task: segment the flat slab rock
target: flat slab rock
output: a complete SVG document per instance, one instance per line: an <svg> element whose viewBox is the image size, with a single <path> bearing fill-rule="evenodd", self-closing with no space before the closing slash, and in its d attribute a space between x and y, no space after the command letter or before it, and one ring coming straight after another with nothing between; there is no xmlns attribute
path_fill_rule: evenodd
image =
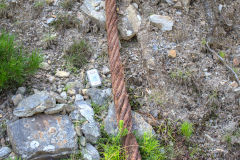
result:
<svg viewBox="0 0 240 160"><path fill-rule="evenodd" d="M67 155L74 153L77 148L77 142L76 133L73 125L71 121L68 116L48 115L40 114L33 117L20 119L7 125L7 132L14 152L19 155L24 159L38 160L57 159L63 158Z"/></svg>
<svg viewBox="0 0 240 160"><path fill-rule="evenodd" d="M47 92L45 92L43 91L32 95L22 100L15 109L14 108L13 114L18 117L28 117L34 115L34 114L43 112L44 110L48 108L52 108L55 107L56 103L56 99L51 95Z"/></svg>

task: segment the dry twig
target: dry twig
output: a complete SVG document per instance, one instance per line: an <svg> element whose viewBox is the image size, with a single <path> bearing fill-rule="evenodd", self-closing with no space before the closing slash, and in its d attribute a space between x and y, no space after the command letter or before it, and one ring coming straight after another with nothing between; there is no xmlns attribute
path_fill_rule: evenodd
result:
<svg viewBox="0 0 240 160"><path fill-rule="evenodd" d="M240 85L240 81L238 76L236 72L230 67L220 55L218 55L218 53L212 49L210 47L208 44L209 43L206 43L207 49L218 57L223 64L234 74L235 78L239 85Z"/></svg>

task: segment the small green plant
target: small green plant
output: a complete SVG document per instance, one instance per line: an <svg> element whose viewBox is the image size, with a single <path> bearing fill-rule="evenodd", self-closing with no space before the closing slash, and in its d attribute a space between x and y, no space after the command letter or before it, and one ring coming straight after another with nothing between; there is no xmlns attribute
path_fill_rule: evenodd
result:
<svg viewBox="0 0 240 160"><path fill-rule="evenodd" d="M70 14L58 14L56 20L50 24L56 28L54 29L61 30L68 29L72 28L76 28L74 27L78 28L80 25L79 26L80 22L77 18Z"/></svg>
<svg viewBox="0 0 240 160"><path fill-rule="evenodd" d="M8 9L8 5L6 1L7 0L0 0L0 18L6 17Z"/></svg>
<svg viewBox="0 0 240 160"><path fill-rule="evenodd" d="M11 86L9 85L19 85L23 83L28 76L32 75L36 72L39 67L41 62L42 62L42 58L36 50L31 53L29 53L23 49L23 47L17 45L15 41L15 37L9 33L1 32L0 37L0 89L5 89L9 87Z"/></svg>
<svg viewBox="0 0 240 160"><path fill-rule="evenodd" d="M144 133L143 137L138 137L137 139L139 144L140 150L141 155L142 159L147 160L161 160L166 159L164 149L164 147L161 147L159 142L152 134L148 133Z"/></svg>
<svg viewBox="0 0 240 160"><path fill-rule="evenodd" d="M170 73L170 77L173 79L184 80L190 77L191 76L191 72L189 71L183 71L179 69L177 71L173 71Z"/></svg>
<svg viewBox="0 0 240 160"><path fill-rule="evenodd" d="M61 4L62 7L67 10L71 10L71 9L73 6L75 2L75 0L63 0L63 2Z"/></svg>
<svg viewBox="0 0 240 160"><path fill-rule="evenodd" d="M226 134L224 137L224 141L228 143L229 144L231 144L232 140L231 134Z"/></svg>
<svg viewBox="0 0 240 160"><path fill-rule="evenodd" d="M110 137L109 138L106 144L99 144L103 147L104 151L103 156L104 154L104 160L126 160L126 156L125 151L121 146L121 138L127 135L128 134L128 130L125 128L122 120L120 120L119 125L119 131L117 135L118 136L114 136Z"/></svg>
<svg viewBox="0 0 240 160"><path fill-rule="evenodd" d="M96 120L100 122L101 120L102 122L102 117L101 117L103 112L107 110L107 109L106 105L104 105L100 106L96 104L93 102L92 101L91 105L94 111L95 115L94 116Z"/></svg>
<svg viewBox="0 0 240 160"><path fill-rule="evenodd" d="M188 139L191 137L193 130L192 124L188 122L187 123L186 121L182 123L181 126L181 133Z"/></svg>
<svg viewBox="0 0 240 160"><path fill-rule="evenodd" d="M34 8L37 9L42 9L44 7L45 3L45 1L41 0L34 2Z"/></svg>
<svg viewBox="0 0 240 160"><path fill-rule="evenodd" d="M66 54L65 56L67 64L72 65L75 67L80 68L87 63L91 56L91 53L89 45L83 40L79 41L74 41L74 43L66 50Z"/></svg>
<svg viewBox="0 0 240 160"><path fill-rule="evenodd" d="M225 58L226 54L225 52L221 51L220 50L219 55L220 57Z"/></svg>
<svg viewBox="0 0 240 160"><path fill-rule="evenodd" d="M45 49L46 48L48 48L56 42L57 34L56 36L56 32L55 34L51 33L48 33L44 34L42 41L44 42Z"/></svg>
<svg viewBox="0 0 240 160"><path fill-rule="evenodd" d="M207 43L206 39L202 39L201 45L202 44L204 47Z"/></svg>

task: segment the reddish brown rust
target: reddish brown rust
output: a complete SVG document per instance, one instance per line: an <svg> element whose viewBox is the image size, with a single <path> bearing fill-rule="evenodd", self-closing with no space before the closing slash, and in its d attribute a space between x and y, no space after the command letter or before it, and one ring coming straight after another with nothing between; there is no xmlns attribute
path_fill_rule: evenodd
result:
<svg viewBox="0 0 240 160"><path fill-rule="evenodd" d="M129 133L127 136L122 139L122 144L125 149L126 149L128 160L141 160L141 157L139 151L139 147L136 140L135 136L131 133L132 131L132 126L131 107L129 103L128 96L125 85L124 78L124 72L122 64L120 58L120 53L119 40L117 26L116 0L106 0L105 5L106 3L106 25L107 31L108 47L109 61L111 70L112 84L114 99L115 106L116 110L117 120L118 124L120 120L124 120L124 127L128 129Z"/></svg>

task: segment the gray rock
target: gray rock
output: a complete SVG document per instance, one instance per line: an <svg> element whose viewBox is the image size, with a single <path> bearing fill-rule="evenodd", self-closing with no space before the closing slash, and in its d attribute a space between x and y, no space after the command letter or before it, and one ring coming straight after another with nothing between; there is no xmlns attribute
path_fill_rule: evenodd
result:
<svg viewBox="0 0 240 160"><path fill-rule="evenodd" d="M77 126L76 124L75 129L77 136L81 137L82 135L81 128L78 124Z"/></svg>
<svg viewBox="0 0 240 160"><path fill-rule="evenodd" d="M115 135L116 136L118 132L118 128L116 116L115 111L114 103L111 103L108 110L108 114L106 118L104 120L104 129L107 133L111 135Z"/></svg>
<svg viewBox="0 0 240 160"><path fill-rule="evenodd" d="M81 146L86 146L86 138L83 136L80 137L80 142Z"/></svg>
<svg viewBox="0 0 240 160"><path fill-rule="evenodd" d="M83 118L90 122L95 122L94 119L94 111L92 107L90 105L83 101L78 101L74 104L76 105L76 109L70 114L70 117L74 120L83 120L82 116L83 117L85 117ZM73 118L74 117L76 118Z"/></svg>
<svg viewBox="0 0 240 160"><path fill-rule="evenodd" d="M109 98L111 94L111 90L110 88L102 90L94 88L91 88L87 90L87 95L90 96L93 102L98 105L103 105L107 103L107 99Z"/></svg>
<svg viewBox="0 0 240 160"><path fill-rule="evenodd" d="M23 96L20 94L16 94L18 95L14 95L11 99L15 107L16 106L20 103L21 100L22 102Z"/></svg>
<svg viewBox="0 0 240 160"><path fill-rule="evenodd" d="M87 120L83 117L78 109L76 109L72 111L69 115L72 121L83 121Z"/></svg>
<svg viewBox="0 0 240 160"><path fill-rule="evenodd" d="M64 99L66 100L67 98L67 93L65 91L61 93L60 96Z"/></svg>
<svg viewBox="0 0 240 160"><path fill-rule="evenodd" d="M88 143L87 142L86 147L83 147L81 151L82 155L84 160L100 160L100 156L98 151L97 151L95 147Z"/></svg>
<svg viewBox="0 0 240 160"><path fill-rule="evenodd" d="M54 97L55 98L57 103L64 104L68 102L61 96L55 92L50 91L50 95Z"/></svg>
<svg viewBox="0 0 240 160"><path fill-rule="evenodd" d="M66 104L56 104L56 106L52 108L49 108L44 111L45 114L54 114L58 113L62 111L69 106Z"/></svg>
<svg viewBox="0 0 240 160"><path fill-rule="evenodd" d="M101 26L105 26L106 19L105 14L105 12L103 8L102 9L97 6L100 6L101 2L101 0L84 0L84 1L81 7L80 8L82 11L92 19L98 22ZM97 8L99 9L96 9Z"/></svg>
<svg viewBox="0 0 240 160"><path fill-rule="evenodd" d="M139 135L139 136L143 136L145 132L148 133L150 133L154 135L156 134L151 125L147 123L141 115L133 111L132 110L132 114L133 128L132 129L137 132L135 133Z"/></svg>
<svg viewBox="0 0 240 160"><path fill-rule="evenodd" d="M11 153L11 149L7 147L4 147L0 148L0 159L4 159L5 158Z"/></svg>
<svg viewBox="0 0 240 160"><path fill-rule="evenodd" d="M72 104L68 105L67 105L65 109L68 113L69 113L75 110L76 109L75 105L70 105Z"/></svg>
<svg viewBox="0 0 240 160"><path fill-rule="evenodd" d="M96 144L97 141L100 136L100 130L98 124L99 123L93 122L91 123L87 123L83 125L81 129L82 129L82 131L86 138L87 142L89 142L93 144Z"/></svg>
<svg viewBox="0 0 240 160"><path fill-rule="evenodd" d="M14 109L13 114L18 117L28 117L34 115L34 114L43 112L45 109L55 107L56 103L56 99L53 97L47 92L39 92L35 94L30 96L25 99L24 99L18 104L17 108Z"/></svg>
<svg viewBox="0 0 240 160"><path fill-rule="evenodd" d="M157 27L161 29L163 32L166 31L171 31L173 26L174 22L169 16L165 16L159 15L153 14L155 15L151 15L149 18L151 23L152 24Z"/></svg>
<svg viewBox="0 0 240 160"><path fill-rule="evenodd" d="M20 94L24 95L26 91L26 87L19 87L16 93L16 94Z"/></svg>
<svg viewBox="0 0 240 160"><path fill-rule="evenodd" d="M141 17L137 10L133 5L129 5L126 10L126 16L122 16L124 17L120 18L118 28L120 35L121 38L125 40L129 40L137 34L140 28L142 18Z"/></svg>
<svg viewBox="0 0 240 160"><path fill-rule="evenodd" d="M73 90L77 91L83 89L83 85L81 81L77 80L73 82L69 82L66 84L66 88L69 90Z"/></svg>
<svg viewBox="0 0 240 160"><path fill-rule="evenodd" d="M52 83L54 82L56 78L53 76L49 76L48 79L49 82Z"/></svg>
<svg viewBox="0 0 240 160"><path fill-rule="evenodd" d="M84 101L84 99L82 95L78 94L77 94L75 98L75 103L79 101L79 102Z"/></svg>
<svg viewBox="0 0 240 160"><path fill-rule="evenodd" d="M7 125L7 131L9 139L13 148L13 151L19 155L24 159L39 160L56 158L60 159L64 157L63 156L71 154L77 149L77 142L76 133L73 125L68 116L57 116L40 114L33 117L20 119Z"/></svg>
<svg viewBox="0 0 240 160"><path fill-rule="evenodd" d="M103 66L102 71L103 74L107 74L110 73L110 69L106 66Z"/></svg>
<svg viewBox="0 0 240 160"><path fill-rule="evenodd" d="M152 126L145 121L141 115L133 111L132 112L133 130L134 131L136 131L136 134L140 136L143 136L145 132L148 133L153 133L151 134L155 135L155 131L153 130ZM106 118L104 120L105 131L110 135L116 135L118 131L118 126L115 112L115 108L113 104L112 103L109 107L108 114Z"/></svg>

